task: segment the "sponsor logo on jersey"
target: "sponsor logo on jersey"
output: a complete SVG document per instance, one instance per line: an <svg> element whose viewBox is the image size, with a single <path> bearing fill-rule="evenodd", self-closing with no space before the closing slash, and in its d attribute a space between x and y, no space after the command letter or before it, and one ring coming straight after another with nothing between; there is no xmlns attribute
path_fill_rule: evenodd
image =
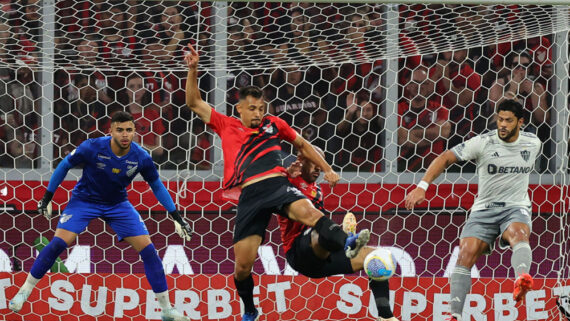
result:
<svg viewBox="0 0 570 321"><path fill-rule="evenodd" d="M104 169L106 166L106 164L104 163L97 162L99 163L96 163L97 168L100 169Z"/></svg>
<svg viewBox="0 0 570 321"><path fill-rule="evenodd" d="M530 152L528 150L524 150L520 152L522 158L526 161L528 161L530 157Z"/></svg>
<svg viewBox="0 0 570 321"><path fill-rule="evenodd" d="M499 152L494 152L491 156L491 157L496 158L500 157L501 156L497 153Z"/></svg>
<svg viewBox="0 0 570 321"><path fill-rule="evenodd" d="M115 174L117 174L121 172L121 170L116 168L112 168L112 172Z"/></svg>
<svg viewBox="0 0 570 321"><path fill-rule="evenodd" d="M126 160L124 161L128 164L134 165L138 165L138 162Z"/></svg>
<svg viewBox="0 0 570 321"><path fill-rule="evenodd" d="M100 154L98 154L97 157L101 159L107 159L105 160L111 159L111 157Z"/></svg>
<svg viewBox="0 0 570 321"><path fill-rule="evenodd" d="M300 196L304 196L302 192L298 189L294 187L289 187L291 186L287 187L287 192L293 192L295 195Z"/></svg>
<svg viewBox="0 0 570 321"><path fill-rule="evenodd" d="M138 169L138 166L135 166L131 168L126 172L126 174L129 178L130 177L134 174L135 174L137 169Z"/></svg>
<svg viewBox="0 0 570 321"><path fill-rule="evenodd" d="M505 202L491 202L484 205L486 206L484 207L489 208L494 208L505 207Z"/></svg>
<svg viewBox="0 0 570 321"><path fill-rule="evenodd" d="M64 224L65 223L70 219L72 218L72 214L67 214L63 213L60 218L60 223Z"/></svg>
<svg viewBox="0 0 570 321"><path fill-rule="evenodd" d="M498 166L494 164L489 164L488 167L488 173L491 174L501 174L520 173L525 174L529 173L532 169L532 167L526 166Z"/></svg>

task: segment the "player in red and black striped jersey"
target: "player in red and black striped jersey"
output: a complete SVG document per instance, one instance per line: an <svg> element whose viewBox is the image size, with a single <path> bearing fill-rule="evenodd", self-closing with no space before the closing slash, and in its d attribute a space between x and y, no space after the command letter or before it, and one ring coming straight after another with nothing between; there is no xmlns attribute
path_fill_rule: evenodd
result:
<svg viewBox="0 0 570 321"><path fill-rule="evenodd" d="M266 115L266 106L261 89L253 86L242 88L236 108L240 119L223 115L201 99L197 81L198 54L190 44L190 51L185 58L188 68L186 87L186 105L221 137L224 160L224 189L240 188L241 192L238 203L234 232L234 246L235 262L234 279L238 293L244 303L245 311L242 321L258 320L259 316L253 302L253 292L254 284L251 273L258 249L263 240L271 215L275 213L312 227L319 232L319 244L330 252L344 249L350 257L356 256L361 247L365 245L369 237L366 233L348 237L341 227L325 216L296 188L287 179L281 156L281 140L287 140L308 159L324 170L324 178L333 187L340 178L322 156L317 153L311 144L298 134L283 120L274 116Z"/></svg>
<svg viewBox="0 0 570 321"><path fill-rule="evenodd" d="M363 269L365 257L375 248L364 246L355 258L348 258L343 251L328 251L319 245L317 231L301 223L279 216L278 218L284 250L287 261L291 267L303 275L312 278L321 278L341 274L351 274ZM320 184L316 182L321 173L321 168L299 154L297 160L287 169L289 181L302 192L307 198L311 200L314 206L323 212L325 212ZM389 304L389 282L369 279L369 285L374 296L380 321L397 321L393 314ZM346 232L355 232L356 228L355 218L352 213L347 213L343 227ZM324 153L319 147L314 148L324 157ZM355 223L350 224L351 220Z"/></svg>

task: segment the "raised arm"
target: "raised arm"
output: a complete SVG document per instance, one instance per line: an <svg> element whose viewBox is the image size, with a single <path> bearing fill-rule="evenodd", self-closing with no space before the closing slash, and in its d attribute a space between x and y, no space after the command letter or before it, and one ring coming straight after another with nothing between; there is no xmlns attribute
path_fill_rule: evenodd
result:
<svg viewBox="0 0 570 321"><path fill-rule="evenodd" d="M300 135L297 135L296 139L293 142L294 147L301 152L302 156L306 158L310 161L318 166L323 170L324 174L324 179L328 182L331 187L335 186L339 179L339 175L335 172L322 156L318 153L310 143Z"/></svg>
<svg viewBox="0 0 570 321"><path fill-rule="evenodd" d="M186 105L201 118L200 119L206 123L210 122L212 108L209 104L202 100L198 86L197 73L197 68L199 60L199 56L195 49L189 44L188 45L190 51L184 58L188 67L187 82L186 80L185 95Z"/></svg>
<svg viewBox="0 0 570 321"><path fill-rule="evenodd" d="M421 181L415 189L406 196L405 201L405 207L408 209L413 209L415 205L419 204L425 200L425 193L429 185L448 167L453 163L457 162L457 158L453 152L449 150L447 150L436 158L429 166Z"/></svg>

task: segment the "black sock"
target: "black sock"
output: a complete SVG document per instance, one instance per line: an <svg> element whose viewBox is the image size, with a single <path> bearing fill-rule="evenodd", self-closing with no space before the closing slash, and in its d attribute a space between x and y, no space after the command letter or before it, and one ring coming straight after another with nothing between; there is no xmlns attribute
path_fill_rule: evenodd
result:
<svg viewBox="0 0 570 321"><path fill-rule="evenodd" d="M369 278L369 286L374 296L379 316L385 319L392 318L394 316L390 307L389 296L389 281L376 281Z"/></svg>
<svg viewBox="0 0 570 321"><path fill-rule="evenodd" d="M324 216L317 221L314 227L315 230L319 235L318 241L321 246L328 251L332 252L344 249L344 247L347 236L340 226L328 218Z"/></svg>
<svg viewBox="0 0 570 321"><path fill-rule="evenodd" d="M254 283L251 273L248 277L241 281L238 281L234 276L234 280L237 291L244 304L244 308L246 313L252 313L256 311L255 306L253 302L253 295Z"/></svg>

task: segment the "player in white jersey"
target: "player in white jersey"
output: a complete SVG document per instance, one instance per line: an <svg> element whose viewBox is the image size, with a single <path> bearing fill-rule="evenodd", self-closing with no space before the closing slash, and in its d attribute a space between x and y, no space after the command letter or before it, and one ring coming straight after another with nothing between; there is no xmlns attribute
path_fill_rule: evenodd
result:
<svg viewBox="0 0 570 321"><path fill-rule="evenodd" d="M528 274L531 262L531 250L529 243L531 224L531 204L528 194L529 177L536 159L541 152L541 141L534 134L520 131L523 121L523 106L515 100L505 99L497 106L497 129L472 138L439 155L430 165L423 178L414 190L406 196L405 203L406 208L411 209L425 200L425 193L428 187L447 167L458 161L474 160L477 165L477 172L479 176L478 194L460 237L460 251L456 266L451 276L451 317L447 320L461 320L465 299L471 288L471 268L480 256L491 251L496 240L500 235L500 246L510 246L513 250L511 261L516 277L513 298L519 302L533 286L532 277Z"/></svg>

